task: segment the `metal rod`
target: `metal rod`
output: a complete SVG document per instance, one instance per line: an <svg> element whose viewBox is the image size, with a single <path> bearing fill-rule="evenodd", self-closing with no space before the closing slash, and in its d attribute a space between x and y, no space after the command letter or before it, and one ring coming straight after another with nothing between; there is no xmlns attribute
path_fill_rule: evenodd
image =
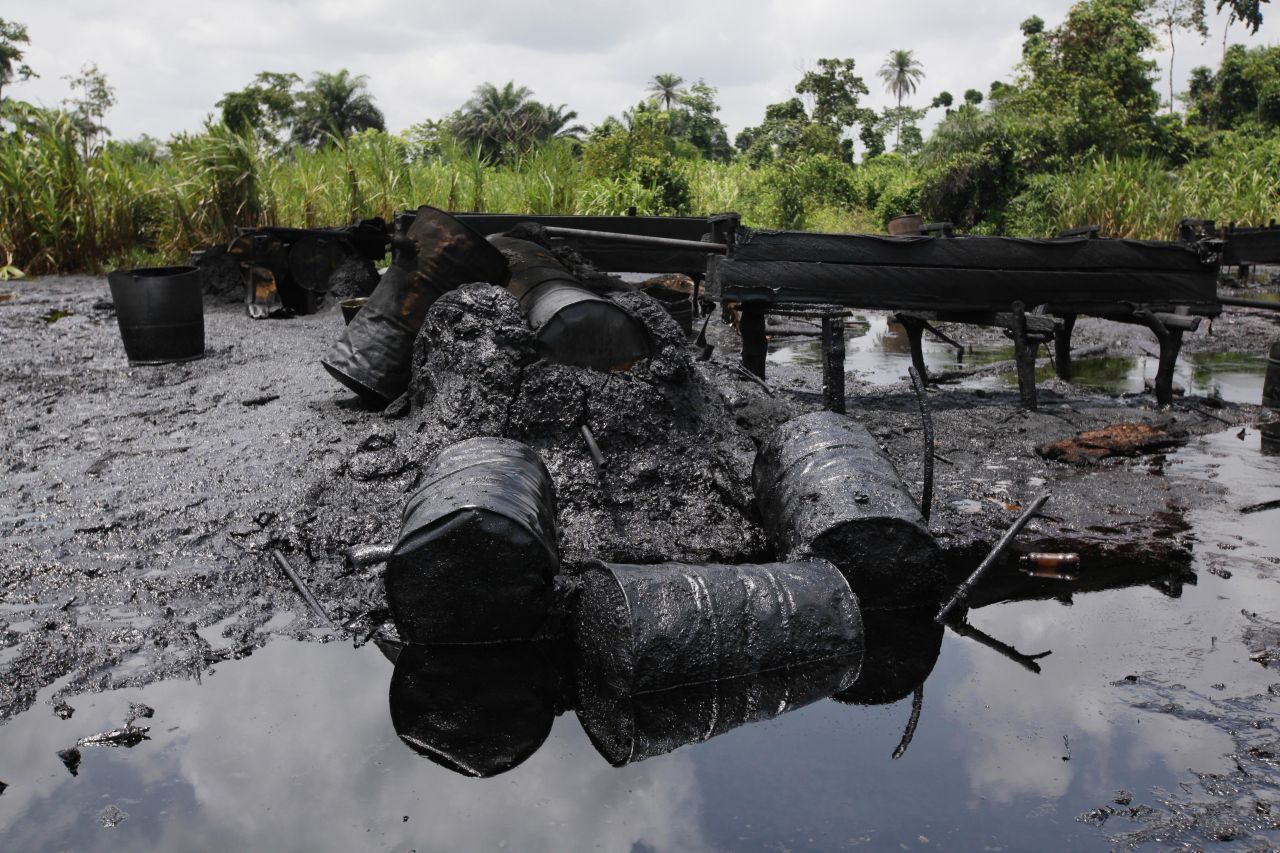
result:
<svg viewBox="0 0 1280 853"><path fill-rule="evenodd" d="M308 606L330 627L336 627L332 620L311 592L303 580L295 571L281 552L273 548L271 553L275 561L293 584Z"/></svg>
<svg viewBox="0 0 1280 853"><path fill-rule="evenodd" d="M709 254L727 254L728 248L725 244L669 238L553 226L547 226L543 230L550 237L598 239L629 243L637 245L697 251Z"/></svg>
<svg viewBox="0 0 1280 853"><path fill-rule="evenodd" d="M1280 302L1271 302L1259 300L1252 300L1235 297L1219 296L1218 301L1222 304L1227 306L1262 309L1265 310L1280 311Z"/></svg>
<svg viewBox="0 0 1280 853"><path fill-rule="evenodd" d="M892 758L896 760L902 757L906 752L913 738L921 715L923 703L923 684L916 686L913 694L911 715L898 745L892 753Z"/></svg>
<svg viewBox="0 0 1280 853"><path fill-rule="evenodd" d="M965 599L973 585L992 567L1022 529L1047 501L1051 495L1045 494L1036 498L1024 512L1007 530L979 566L960 586L949 602L940 609L934 621L942 624L951 610Z"/></svg>
<svg viewBox="0 0 1280 853"><path fill-rule="evenodd" d="M930 518L933 488L933 463L935 443L934 426L929 408L923 380L914 366L909 366L909 373L917 398L922 420L924 436L923 482L920 506L922 516L927 524Z"/></svg>
<svg viewBox="0 0 1280 853"><path fill-rule="evenodd" d="M972 639L1004 656L1037 675L1041 673L1041 667L1036 661L1051 654L1051 650L1033 655L1022 653L1015 648L994 638L963 620L947 622L947 627L951 628L958 635Z"/></svg>
<svg viewBox="0 0 1280 853"><path fill-rule="evenodd" d="M348 564L355 568L362 568L379 563L386 562L391 556L394 550L394 545L386 544L362 544L351 546L346 550L345 555Z"/></svg>
<svg viewBox="0 0 1280 853"><path fill-rule="evenodd" d="M591 457L597 471L597 474L603 476L606 467L606 463L603 455L591 431L587 425L583 424L580 429L588 448Z"/></svg>
<svg viewBox="0 0 1280 853"><path fill-rule="evenodd" d="M738 363L733 366L737 373L759 385L770 397L774 397L775 393L768 384L745 366L740 363Z"/></svg>

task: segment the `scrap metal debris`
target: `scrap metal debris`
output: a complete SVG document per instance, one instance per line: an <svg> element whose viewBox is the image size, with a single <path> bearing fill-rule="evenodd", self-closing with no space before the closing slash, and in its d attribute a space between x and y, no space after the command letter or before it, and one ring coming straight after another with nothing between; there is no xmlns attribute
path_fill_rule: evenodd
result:
<svg viewBox="0 0 1280 853"><path fill-rule="evenodd" d="M1039 445L1035 451L1044 458L1080 465L1089 465L1111 457L1127 457L1150 453L1157 453L1185 444L1188 439L1185 431L1171 430L1165 425L1145 423L1122 423L1098 429L1084 431L1071 438Z"/></svg>

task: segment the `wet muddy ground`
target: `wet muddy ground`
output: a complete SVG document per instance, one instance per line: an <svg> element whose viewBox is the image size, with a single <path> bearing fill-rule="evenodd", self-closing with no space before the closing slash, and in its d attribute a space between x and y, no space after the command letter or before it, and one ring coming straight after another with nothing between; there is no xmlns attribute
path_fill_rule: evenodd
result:
<svg viewBox="0 0 1280 853"><path fill-rule="evenodd" d="M1188 339L1178 379L1187 392L1171 410L1156 410L1141 381L1154 375L1154 340L1136 328L1082 319L1076 330L1081 383L1040 382L1040 411L1021 413L1002 342L965 326L947 331L974 347L957 366L953 348L929 345L931 371L957 374L928 393L938 433L933 526L959 579L1029 500L1046 490L1054 497L1019 546L1079 551L1082 561L1075 581L1025 577L1011 564L976 591L969 620L983 638L948 633L924 688L919 727L905 755L893 760L912 700L860 707L828 701L618 770L596 755L571 713L559 717L545 746L521 767L489 781L466 780L424 760L396 739L386 705L393 664L365 638L382 604L375 575L343 567L342 547L390 537L424 452L451 435L410 412L368 413L318 365L342 322L336 309L291 320L251 322L234 303L207 305L207 358L181 366L130 367L124 358L103 279L59 278L5 285L16 297L0 302L0 464L6 487L0 498L0 817L10 849L120 849L248 846L273 849L451 848L818 849L859 846L1096 848L1121 844L1273 846L1280 838L1280 745L1273 721L1280 643L1276 509L1241 515L1239 508L1280 497L1280 457L1266 455L1258 429L1263 351L1280 329L1265 313L1229 315ZM729 416L738 432L704 464L750 468L750 439L821 402L813 340L778 334L772 342L768 393L732 373L736 339L713 320L714 358L697 366L713 422ZM906 381L906 339L879 314L849 324L849 411L882 441L913 491L923 478L918 404ZM635 539L652 551L667 535L673 555L763 557L750 529L730 547L721 532L741 498L730 479L678 475L724 505L724 518L700 519L661 491L681 457L651 465L638 449L630 461L654 483L654 525L686 512L685 529L566 543L571 555ZM1079 467L1042 459L1036 446L1115 422L1150 422L1186 441L1176 450ZM268 556L284 553L346 631L323 628ZM550 463L562 482L581 482L590 468L584 449L574 447ZM590 490L569 491L567 529L592 531ZM117 747L76 741L127 725L149 730Z"/></svg>

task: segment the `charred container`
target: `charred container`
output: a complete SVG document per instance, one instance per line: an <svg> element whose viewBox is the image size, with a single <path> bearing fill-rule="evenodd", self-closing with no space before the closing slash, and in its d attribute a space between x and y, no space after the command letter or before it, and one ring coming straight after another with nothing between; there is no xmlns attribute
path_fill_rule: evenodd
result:
<svg viewBox="0 0 1280 853"><path fill-rule="evenodd" d="M866 607L937 600L942 579L941 553L921 514L889 458L865 428L843 415L825 411L807 414L784 423L771 434L758 453L753 470L753 485L762 521L776 549L789 560L812 556L829 560L841 570Z"/></svg>
<svg viewBox="0 0 1280 853"><path fill-rule="evenodd" d="M511 269L509 291L519 300L522 310L535 334L539 353L549 361L605 371L625 370L650 355L647 332L638 319L617 304L588 290L547 250L533 242L497 235L490 237L491 243L501 251Z"/></svg>
<svg viewBox="0 0 1280 853"><path fill-rule="evenodd" d="M559 678L546 650L531 642L440 646L405 645L397 659L389 691L390 714L396 732L403 742L435 763L466 776L488 778L515 768L535 752L550 733L559 701Z"/></svg>
<svg viewBox="0 0 1280 853"><path fill-rule="evenodd" d="M368 301L344 331L322 364L329 373L372 406L385 406L405 392L410 380L413 343L430 306L444 293L464 283L482 281L502 286L509 274L504 256L476 232L439 210L425 205L419 209L408 231L394 240L395 258Z"/></svg>
<svg viewBox="0 0 1280 853"><path fill-rule="evenodd" d="M504 438L475 438L455 444L441 451L425 470L405 506L399 538L387 562L385 588L392 615L403 640L413 643L482 643L534 637L545 621L551 604L553 578L559 567L555 521L556 503L551 477L538 455L524 444Z"/></svg>

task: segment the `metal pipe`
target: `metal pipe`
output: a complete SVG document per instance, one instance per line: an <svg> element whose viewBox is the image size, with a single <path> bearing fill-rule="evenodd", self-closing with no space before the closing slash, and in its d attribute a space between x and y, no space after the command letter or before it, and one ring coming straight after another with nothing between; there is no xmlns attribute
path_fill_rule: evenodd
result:
<svg viewBox="0 0 1280 853"><path fill-rule="evenodd" d="M275 561L291 582L309 607L319 616L322 621L330 627L335 627L332 620L302 579L295 571L280 551L273 549L271 553Z"/></svg>
<svg viewBox="0 0 1280 853"><path fill-rule="evenodd" d="M991 568L1021 530L1049 499L1049 493L1036 498L1031 505L1008 529L979 566L960 586L952 598L941 609L935 618L936 622L943 623L950 611L966 598L972 586Z"/></svg>
<svg viewBox="0 0 1280 853"><path fill-rule="evenodd" d="M1218 301L1222 304L1228 306L1262 309L1276 311L1280 311L1280 302L1271 302L1259 300L1253 300L1234 297L1223 296L1219 296Z"/></svg>
<svg viewBox="0 0 1280 853"><path fill-rule="evenodd" d="M921 414L924 436L923 481L920 505L921 513L926 523L930 520L933 489L933 462L935 443L934 425L929 408L923 380L916 368L911 365L909 373L917 398Z"/></svg>
<svg viewBox="0 0 1280 853"><path fill-rule="evenodd" d="M587 446L598 475L603 476L606 467L606 463L602 453L589 427L584 423L580 429Z"/></svg>
<svg viewBox="0 0 1280 853"><path fill-rule="evenodd" d="M391 544L360 544L349 547L345 553L347 563L354 568L362 568L387 561L392 554L395 546Z"/></svg>
<svg viewBox="0 0 1280 853"><path fill-rule="evenodd" d="M660 237L583 229L549 226L542 229L550 237L597 239L628 243L637 245L697 251L709 254L727 254L728 248L725 244Z"/></svg>

